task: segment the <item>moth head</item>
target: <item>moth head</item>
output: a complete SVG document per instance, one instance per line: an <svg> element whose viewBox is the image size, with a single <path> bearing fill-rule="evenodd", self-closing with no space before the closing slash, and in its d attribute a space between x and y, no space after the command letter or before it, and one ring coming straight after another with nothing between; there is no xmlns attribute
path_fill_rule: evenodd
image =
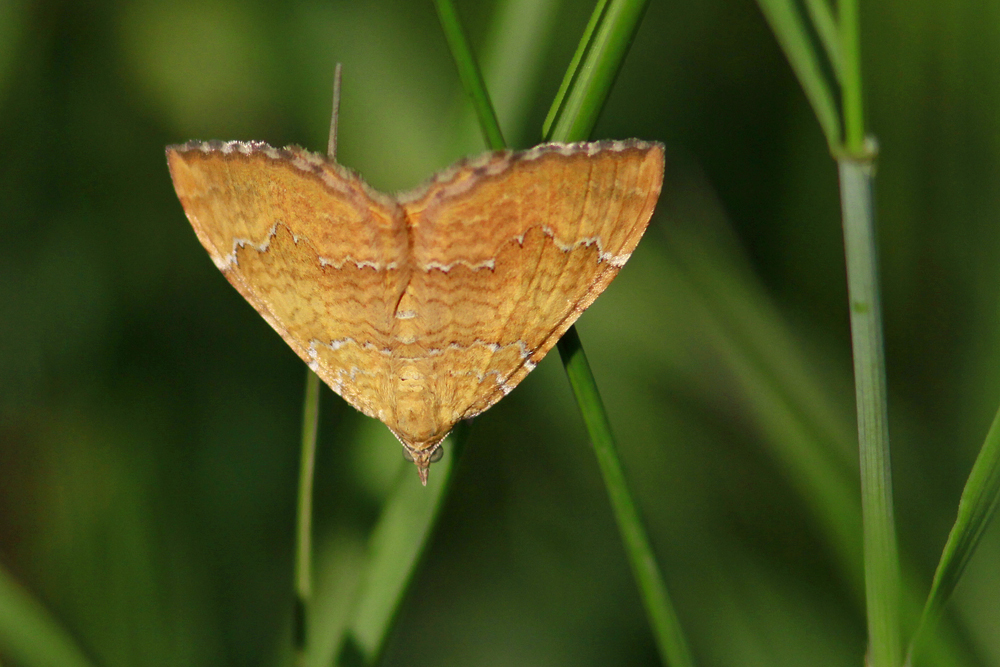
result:
<svg viewBox="0 0 1000 667"><path fill-rule="evenodd" d="M423 485L426 486L428 478L430 464L440 461L443 456L443 452L442 443L444 438L442 437L435 441L428 443L409 443L400 438L403 448L403 455L406 460L414 463L417 467L420 480Z"/></svg>

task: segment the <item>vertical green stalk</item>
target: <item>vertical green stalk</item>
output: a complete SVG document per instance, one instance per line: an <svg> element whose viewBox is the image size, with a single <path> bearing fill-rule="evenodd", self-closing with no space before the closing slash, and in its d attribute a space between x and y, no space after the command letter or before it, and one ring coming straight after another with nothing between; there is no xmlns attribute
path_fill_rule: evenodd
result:
<svg viewBox="0 0 1000 667"><path fill-rule="evenodd" d="M297 664L303 664L307 643L308 610L312 592L311 542L312 524L312 502L320 385L319 377L311 370L307 368L307 374L303 414L297 513L294 584L295 588L295 602L293 622L293 639Z"/></svg>
<svg viewBox="0 0 1000 667"><path fill-rule="evenodd" d="M899 619L900 595L899 564L895 534L883 337L877 266L873 193L873 174L874 148L866 145L863 115L859 9L857 0L840 0L838 4L842 62L841 83L844 136L843 154L838 158L855 377L861 475L863 533L869 644L868 661L871 667L900 667L902 646Z"/></svg>
<svg viewBox="0 0 1000 667"><path fill-rule="evenodd" d="M805 0L805 9L833 70L834 75L839 82L842 76L842 63L840 55L841 48L836 21L827 0Z"/></svg>
<svg viewBox="0 0 1000 667"><path fill-rule="evenodd" d="M900 602L898 560L893 514L883 338L879 295L872 187L872 162L845 157L840 159L839 166L855 379L860 453L865 571L869 642L869 664L873 667L899 667L901 648L898 611Z"/></svg>
<svg viewBox="0 0 1000 667"><path fill-rule="evenodd" d="M623 541L664 663L676 667L689 667L693 663L618 456L609 420L575 327L570 328L559 343L559 350L600 466ZM542 131L558 141L586 140L601 110L649 0L600 0ZM472 101L488 144L493 148L503 147L503 139L482 77L450 0L435 0L443 29L460 73L463 85Z"/></svg>
<svg viewBox="0 0 1000 667"><path fill-rule="evenodd" d="M558 117L563 115L564 104L571 87L576 81L576 76L580 69L580 65L592 42L594 33L603 16L608 0L598 0L571 61L569 65L548 113L543 123L542 136L547 138L551 136L553 125Z"/></svg>

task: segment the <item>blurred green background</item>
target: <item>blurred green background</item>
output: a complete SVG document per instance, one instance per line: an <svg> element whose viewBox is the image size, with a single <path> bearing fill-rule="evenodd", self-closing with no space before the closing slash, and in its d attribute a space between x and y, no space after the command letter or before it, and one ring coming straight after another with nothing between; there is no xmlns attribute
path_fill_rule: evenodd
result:
<svg viewBox="0 0 1000 667"><path fill-rule="evenodd" d="M294 507L304 366L216 270L194 236L170 185L163 148L190 139L254 139L324 149L334 61L345 65L339 159L384 191L409 188L456 159L484 148L429 1L0 0L0 562L60 619L98 665L271 665L289 662ZM593 138L655 138L668 144L667 182L658 212L628 267L578 324L614 424L625 462L694 653L702 665L861 665L865 646L852 379L836 170L814 116L752 0L656 1L652 2ZM1000 4L966 0L872 0L862 13L868 119L881 147L877 192L898 529L909 593L922 601L956 509L959 493L1000 399ZM552 355L509 397L477 420L425 565L404 605L385 660L390 665L657 665L657 656L595 464L557 355ZM316 492L319 636L333 637L345 620L381 503L400 475L418 483L390 433L323 390ZM511 146L532 146L592 7L567 0L458 3ZM1000 529L992 526L949 608L956 664L1000 665Z"/></svg>

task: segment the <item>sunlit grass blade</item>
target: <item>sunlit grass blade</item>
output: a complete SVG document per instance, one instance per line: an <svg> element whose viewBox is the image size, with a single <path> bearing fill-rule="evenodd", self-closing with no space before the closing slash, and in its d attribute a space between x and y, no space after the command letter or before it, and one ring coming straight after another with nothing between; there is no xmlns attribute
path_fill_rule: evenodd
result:
<svg viewBox="0 0 1000 667"><path fill-rule="evenodd" d="M922 649L928 633L932 632L948 600L953 592L991 519L1000 504L1000 411L998 411L966 483L959 504L958 515L949 535L934 576L933 582L916 632L910 645L908 661Z"/></svg>
<svg viewBox="0 0 1000 667"><path fill-rule="evenodd" d="M363 574L363 582L354 603L349 623L342 636L336 660L337 665L347 666L359 664L372 665L377 663L383 651L395 618L425 551L428 540L446 496L470 429L468 422L459 422L446 441L444 458L435 465L426 487L421 486L409 465L402 472L403 478L395 485L393 493L385 505L369 541L368 565Z"/></svg>
<svg viewBox="0 0 1000 667"><path fill-rule="evenodd" d="M0 566L0 654L11 658L24 667L94 667L92 663L69 634L49 612L16 581L6 569Z"/></svg>
<svg viewBox="0 0 1000 667"><path fill-rule="evenodd" d="M564 96L555 100L549 113L553 120L547 120L542 134L546 140L566 142L584 140L589 137L626 55L648 5L648 0L612 0L606 3L600 0L577 50L580 60L575 57L563 82L570 81Z"/></svg>
<svg viewBox="0 0 1000 667"><path fill-rule="evenodd" d="M473 105L487 145L494 150L504 149L506 145L491 101L487 92L483 77L451 0L434 0L441 25L458 70L461 82Z"/></svg>
<svg viewBox="0 0 1000 667"><path fill-rule="evenodd" d="M787 58L815 113L831 149L836 149L841 143L841 122L838 107L838 92L834 83L825 76L820 55L814 44L804 19L793 0L758 0L758 4ZM839 50L830 54L833 63L840 63ZM831 28L828 24L819 33L821 37ZM840 70L839 64L834 64L835 69Z"/></svg>
<svg viewBox="0 0 1000 667"><path fill-rule="evenodd" d="M855 380L860 454L866 595L869 638L869 659L872 667L898 667L901 655L899 569L895 532L887 411L884 351L878 278L872 191L872 163L843 157L839 162L842 207Z"/></svg>

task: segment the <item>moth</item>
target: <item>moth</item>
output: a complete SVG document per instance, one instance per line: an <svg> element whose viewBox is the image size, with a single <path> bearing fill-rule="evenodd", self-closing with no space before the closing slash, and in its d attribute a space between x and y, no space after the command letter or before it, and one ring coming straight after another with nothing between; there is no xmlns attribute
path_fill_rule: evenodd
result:
<svg viewBox="0 0 1000 667"><path fill-rule="evenodd" d="M196 235L227 279L325 383L358 410L385 423L415 463L423 483L445 437L459 420L473 417L495 404L521 382L614 278L630 256L645 231L661 191L665 151L661 143L633 140L543 145L521 152L491 152L456 163L413 190L393 195L379 193L354 172L325 157L297 147L277 149L261 142L191 142L166 148L172 183Z"/></svg>

